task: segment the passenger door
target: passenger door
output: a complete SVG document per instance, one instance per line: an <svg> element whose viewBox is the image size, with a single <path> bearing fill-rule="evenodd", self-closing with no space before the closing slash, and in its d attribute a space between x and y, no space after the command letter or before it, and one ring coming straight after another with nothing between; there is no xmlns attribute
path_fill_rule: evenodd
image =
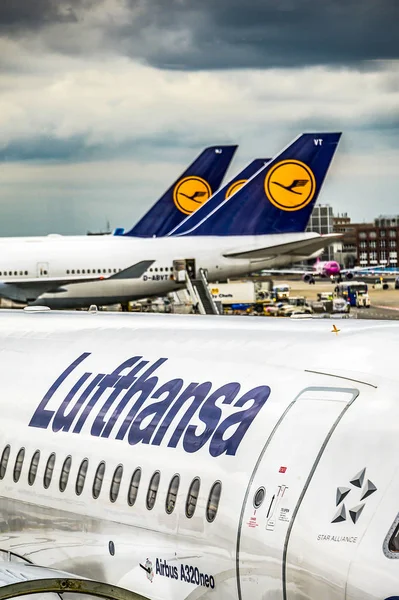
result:
<svg viewBox="0 0 399 600"><path fill-rule="evenodd" d="M268 600L286 600L285 569L286 553L291 530L297 513L320 460L329 441L342 416L358 395L358 390L349 388L310 387L303 390L289 406L267 440L252 474L245 498L240 518L237 545L237 583L239 600L257 598L260 588Z"/></svg>
<svg viewBox="0 0 399 600"><path fill-rule="evenodd" d="M45 262L39 262L41 263L37 263L37 277L41 278L44 277L48 277L49 273L49 263Z"/></svg>

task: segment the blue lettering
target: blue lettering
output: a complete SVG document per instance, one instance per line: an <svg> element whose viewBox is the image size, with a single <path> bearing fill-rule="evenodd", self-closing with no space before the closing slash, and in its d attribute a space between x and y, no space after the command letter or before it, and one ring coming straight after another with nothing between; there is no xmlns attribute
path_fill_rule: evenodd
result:
<svg viewBox="0 0 399 600"><path fill-rule="evenodd" d="M54 414L54 411L44 410L54 394L64 381L76 367L88 357L91 353L86 352L82 354L74 361L71 364L56 380L49 389L43 398L31 419L29 426L46 429L48 426Z"/></svg>
<svg viewBox="0 0 399 600"><path fill-rule="evenodd" d="M164 358L159 359L140 376L123 397L111 418L112 419L116 420L128 402L136 393L140 392L140 396L136 401L121 426L115 438L117 439L123 440L130 426L138 411L142 406L145 401L152 392L158 382L158 377L147 378L147 377L160 367L168 359Z"/></svg>
<svg viewBox="0 0 399 600"><path fill-rule="evenodd" d="M173 414L172 419L179 409L185 402L191 398L193 398L191 404L176 428L168 444L169 447L176 447L184 431L198 408L204 401L212 386L211 382L199 384L190 384L186 390L181 395L176 403L175 403L171 412Z"/></svg>
<svg viewBox="0 0 399 600"><path fill-rule="evenodd" d="M212 457L217 457L224 453L228 455L235 455L239 445L246 432L254 419L267 400L270 394L270 388L267 386L260 386L251 390L245 394L235 403L234 407L242 407L248 402L252 400L253 402L249 408L234 414L228 417L219 425L214 434L211 441L209 451ZM232 435L226 439L222 437L234 424L240 424Z"/></svg>
<svg viewBox="0 0 399 600"><path fill-rule="evenodd" d="M75 385L66 397L57 411L53 420L52 428L55 433L61 430L65 431L69 431L73 421L78 413L82 405L104 376L104 374L98 374L82 393L74 405L66 415L65 411L78 390L91 374L92 373L85 373Z"/></svg>
<svg viewBox="0 0 399 600"><path fill-rule="evenodd" d="M223 397L222 404L231 404L239 392L241 387L239 383L230 383L223 386L211 394L211 395L205 402L201 408L198 417L205 425L205 429L202 434L196 435L197 427L192 425L189 426L184 437L183 446L185 451L191 453L197 451L206 444L214 432L216 427L219 422L222 412L220 408L216 406L216 402Z"/></svg>
<svg viewBox="0 0 399 600"><path fill-rule="evenodd" d="M129 388L136 378L136 373L148 362L142 361L137 369L137 365L126 375L122 376L121 372L127 368L131 367L137 363L143 356L136 356L123 363L113 371L111 377L117 377L116 381L113 386L114 390L106 401L105 401L94 422L91 431L91 435L96 436L100 436L106 424L104 418L108 411L122 391Z"/></svg>
<svg viewBox="0 0 399 600"><path fill-rule="evenodd" d="M157 399L166 394L165 398L159 402L151 404L150 406L144 408L136 417L133 422L129 431L128 442L132 445L142 442L148 444L160 420L168 409L182 388L183 383L183 379L174 379L161 386L151 397ZM146 427L141 429L140 426L145 419L151 415L155 415Z"/></svg>

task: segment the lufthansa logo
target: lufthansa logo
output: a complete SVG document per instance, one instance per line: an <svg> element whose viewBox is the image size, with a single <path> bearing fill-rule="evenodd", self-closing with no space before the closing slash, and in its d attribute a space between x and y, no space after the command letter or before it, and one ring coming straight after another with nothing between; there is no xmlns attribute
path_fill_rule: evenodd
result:
<svg viewBox="0 0 399 600"><path fill-rule="evenodd" d="M181 212L188 215L192 213L208 200L212 194L211 188L208 182L201 178L196 176L188 176L178 182L173 191L173 199L176 206Z"/></svg>
<svg viewBox="0 0 399 600"><path fill-rule="evenodd" d="M296 211L302 209L312 201L316 191L316 183L314 175L310 168L302 162L295 160L286 160L278 163L269 170L265 178L264 185L265 192L267 197L274 206L285 211Z"/></svg>
<svg viewBox="0 0 399 600"><path fill-rule="evenodd" d="M226 193L225 198L226 199L227 199L238 191L242 186L246 184L247 180L245 179L241 179L243 180L238 180L231 184Z"/></svg>

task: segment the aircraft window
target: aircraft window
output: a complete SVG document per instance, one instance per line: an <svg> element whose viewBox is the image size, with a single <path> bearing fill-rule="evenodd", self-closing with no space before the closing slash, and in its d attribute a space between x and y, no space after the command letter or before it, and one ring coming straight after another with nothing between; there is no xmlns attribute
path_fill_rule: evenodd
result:
<svg viewBox="0 0 399 600"><path fill-rule="evenodd" d="M24 271L26 272L23 274L28 275L28 271Z"/></svg>
<svg viewBox="0 0 399 600"><path fill-rule="evenodd" d="M103 269L103 273L106 273L108 271L105 269Z"/></svg>
<svg viewBox="0 0 399 600"><path fill-rule="evenodd" d="M213 522L216 516L220 499L221 491L221 482L217 480L213 485L210 492L207 504L206 515L208 521Z"/></svg>
<svg viewBox="0 0 399 600"><path fill-rule="evenodd" d="M14 276L17 276L18 274L18 272L16 271L14 271ZM45 273L46 275L46 272Z"/></svg>
<svg viewBox="0 0 399 600"><path fill-rule="evenodd" d="M264 487L260 487L255 493L253 501L254 508L257 509L260 507L263 502L266 493Z"/></svg>
<svg viewBox="0 0 399 600"><path fill-rule="evenodd" d="M38 449L33 455L30 466L28 476L28 481L29 485L33 485L35 481L37 473L40 456L40 452Z"/></svg>
<svg viewBox="0 0 399 600"><path fill-rule="evenodd" d="M189 519L193 516L196 508L200 486L200 481L198 477L195 477L190 486L187 498L186 505L186 515Z"/></svg>
<svg viewBox="0 0 399 600"><path fill-rule="evenodd" d="M46 465L44 476L43 484L46 490L49 487L51 482L54 468L55 460L55 455L54 453L50 454L50 455Z"/></svg>
<svg viewBox="0 0 399 600"><path fill-rule="evenodd" d="M108 273L112 273L112 269L108 269Z"/></svg>
<svg viewBox="0 0 399 600"><path fill-rule="evenodd" d="M82 274L85 274L85 269L82 269Z"/></svg>
<svg viewBox="0 0 399 600"><path fill-rule="evenodd" d="M398 524L393 533L389 541L388 548L390 552L397 553L399 552L399 524Z"/></svg>
<svg viewBox="0 0 399 600"><path fill-rule="evenodd" d="M78 274L80 274L80 270L78 268L77 273Z"/></svg>
<svg viewBox="0 0 399 600"><path fill-rule="evenodd" d="M75 270L72 270L71 273L74 274L75 274Z"/></svg>
<svg viewBox="0 0 399 600"><path fill-rule="evenodd" d="M137 468L134 472L132 476L129 488L128 495L128 503L130 506L134 505L136 500L140 482L141 476L141 469Z"/></svg>
<svg viewBox="0 0 399 600"><path fill-rule="evenodd" d="M87 273L90 274L91 272L90 268L89 270L88 268Z"/></svg>
<svg viewBox="0 0 399 600"><path fill-rule="evenodd" d="M156 471L151 478L148 490L147 495L146 501L147 509L150 510L154 507L157 495L160 479L160 475L159 471Z"/></svg>
<svg viewBox="0 0 399 600"><path fill-rule="evenodd" d="M160 271L163 271L163 268L161 266Z"/></svg>
<svg viewBox="0 0 399 600"><path fill-rule="evenodd" d="M149 271L152 272L153 272L153 268L150 268Z"/></svg>
<svg viewBox="0 0 399 600"><path fill-rule="evenodd" d="M117 499L119 492L122 476L123 472L123 468L120 464L115 470L111 484L110 493L110 498L111 502L115 502Z"/></svg>
<svg viewBox="0 0 399 600"><path fill-rule="evenodd" d="M154 268L154 271L157 272L158 272L158 268Z"/></svg>
<svg viewBox="0 0 399 600"><path fill-rule="evenodd" d="M175 507L177 495L179 487L180 479L179 475L174 475L170 483L166 499L166 503L165 507L168 514L172 513Z"/></svg>
<svg viewBox="0 0 399 600"><path fill-rule="evenodd" d="M63 464L60 476L59 487L59 488L62 493L66 489L69 477L71 466L72 460L71 456L68 456L65 460Z"/></svg>
<svg viewBox="0 0 399 600"><path fill-rule="evenodd" d="M99 270L96 272L101 273L101 269L97 269Z"/></svg>
<svg viewBox="0 0 399 600"><path fill-rule="evenodd" d="M10 454L10 447L8 444L4 449L1 457L0 466L0 479L3 479L6 473L9 458Z"/></svg>
<svg viewBox="0 0 399 600"><path fill-rule="evenodd" d="M98 466L94 479L92 493L94 498L96 499L98 498L100 494L104 476L105 470L105 463L101 462Z"/></svg>
<svg viewBox="0 0 399 600"><path fill-rule="evenodd" d="M70 274L70 270L67 270L66 273L69 274Z"/></svg>
<svg viewBox="0 0 399 600"><path fill-rule="evenodd" d="M76 483L76 487L75 490L77 495L79 495L82 493L84 485L88 467L88 459L84 459L80 465Z"/></svg>
<svg viewBox="0 0 399 600"><path fill-rule="evenodd" d="M9 273L10 277L12 274L11 270Z"/></svg>
<svg viewBox="0 0 399 600"><path fill-rule="evenodd" d="M20 477L24 459L25 453L25 449L21 448L18 453L15 463L13 476L14 480L14 482L18 482Z"/></svg>
<svg viewBox="0 0 399 600"><path fill-rule="evenodd" d="M118 271L115 269L113 269L113 272L116 273Z"/></svg>
<svg viewBox="0 0 399 600"><path fill-rule="evenodd" d="M23 271L20 271L19 274L21 277L23 275Z"/></svg>

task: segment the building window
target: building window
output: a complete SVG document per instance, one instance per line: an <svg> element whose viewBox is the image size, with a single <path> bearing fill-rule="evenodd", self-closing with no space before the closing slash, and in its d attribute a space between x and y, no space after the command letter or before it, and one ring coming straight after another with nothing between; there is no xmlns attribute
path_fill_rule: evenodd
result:
<svg viewBox="0 0 399 600"><path fill-rule="evenodd" d="M115 502L116 501L118 496L122 478L123 470L123 468L120 464L116 469L114 473L111 485L110 492L110 498L111 502Z"/></svg>
<svg viewBox="0 0 399 600"><path fill-rule="evenodd" d="M98 466L95 474L92 491L93 496L96 500L99 496L101 491L105 470L105 463L101 462Z"/></svg>
<svg viewBox="0 0 399 600"><path fill-rule="evenodd" d="M13 477L14 478L14 482L16 483L18 482L20 477L24 459L25 453L25 449L23 448L22 447L19 451L15 461Z"/></svg>
<svg viewBox="0 0 399 600"><path fill-rule="evenodd" d="M220 499L221 491L221 482L218 481L214 483L211 489L208 500L207 504L206 515L208 521L213 522L216 516Z"/></svg>
<svg viewBox="0 0 399 600"><path fill-rule="evenodd" d="M68 456L65 460L63 464L60 476L59 486L60 492L64 492L67 486L68 481L71 467L72 460L71 456Z"/></svg>
<svg viewBox="0 0 399 600"><path fill-rule="evenodd" d="M389 230L389 237L394 238L398 237L397 236L397 234L396 230Z"/></svg>
<svg viewBox="0 0 399 600"><path fill-rule="evenodd" d="M53 452L49 457L48 461L47 462L44 475L43 484L46 490L49 487L51 482L54 468L55 460L55 455Z"/></svg>
<svg viewBox="0 0 399 600"><path fill-rule="evenodd" d="M385 248L386 246L386 241L384 240L380 240L380 247Z"/></svg>
<svg viewBox="0 0 399 600"><path fill-rule="evenodd" d="M129 488L128 495L128 502L129 506L133 506L135 503L137 496L140 483L141 475L141 469L137 468L134 472L132 476Z"/></svg>
<svg viewBox="0 0 399 600"><path fill-rule="evenodd" d="M77 477L75 490L77 495L81 495L82 492L84 487L88 466L88 459L84 459L81 464L79 468L79 471Z"/></svg>
<svg viewBox="0 0 399 600"><path fill-rule="evenodd" d="M35 481L37 473L40 456L40 453L38 449L33 455L30 466L28 474L28 481L29 485L33 485Z"/></svg>
<svg viewBox="0 0 399 600"><path fill-rule="evenodd" d="M165 508L167 513L170 514L173 512L176 502L179 487L180 479L179 475L174 475L170 483L169 488L167 494Z"/></svg>
<svg viewBox="0 0 399 600"><path fill-rule="evenodd" d="M389 247L394 248L396 247L396 240L390 240L389 243Z"/></svg>
<svg viewBox="0 0 399 600"><path fill-rule="evenodd" d="M377 235L375 231L370 231L369 234L369 238L372 239L376 239Z"/></svg>
<svg viewBox="0 0 399 600"><path fill-rule="evenodd" d="M148 510L150 510L154 507L156 499L159 486L160 479L160 475L159 471L156 471L151 478L147 493L146 504Z"/></svg>
<svg viewBox="0 0 399 600"><path fill-rule="evenodd" d="M6 473L8 462L10 454L10 447L8 444L4 449L1 457L0 466L0 479L4 478Z"/></svg>
<svg viewBox="0 0 399 600"><path fill-rule="evenodd" d="M365 239L367 236L366 232L359 232L359 238L361 239Z"/></svg>
<svg viewBox="0 0 399 600"><path fill-rule="evenodd" d="M386 237L386 231L384 230L380 230L380 237Z"/></svg>
<svg viewBox="0 0 399 600"><path fill-rule="evenodd" d="M197 476L191 483L187 497L186 504L186 515L189 519L193 516L196 508L198 497L200 486L200 481Z"/></svg>
<svg viewBox="0 0 399 600"><path fill-rule="evenodd" d="M359 245L360 248L366 248L367 244L366 241L361 241Z"/></svg>
<svg viewBox="0 0 399 600"><path fill-rule="evenodd" d="M369 247L372 248L376 248L377 243L375 242L377 241L370 241L369 243Z"/></svg>

